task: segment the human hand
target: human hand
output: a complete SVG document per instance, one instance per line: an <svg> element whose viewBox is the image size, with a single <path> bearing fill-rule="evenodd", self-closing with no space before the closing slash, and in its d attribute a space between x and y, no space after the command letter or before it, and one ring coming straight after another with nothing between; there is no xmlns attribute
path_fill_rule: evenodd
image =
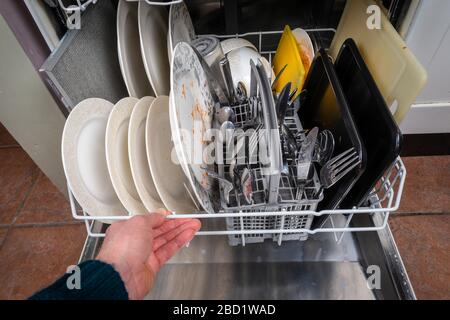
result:
<svg viewBox="0 0 450 320"><path fill-rule="evenodd" d="M111 264L120 275L124 283L130 299L142 299L150 291L154 284L156 274L165 262L173 256L177 251L188 243L194 236L201 226L200 221L195 219L173 219L169 220L164 217L169 213L165 210L160 213L154 213L147 215L135 216L128 220L114 223L107 230L106 235L101 249L97 257L98 260Z"/></svg>

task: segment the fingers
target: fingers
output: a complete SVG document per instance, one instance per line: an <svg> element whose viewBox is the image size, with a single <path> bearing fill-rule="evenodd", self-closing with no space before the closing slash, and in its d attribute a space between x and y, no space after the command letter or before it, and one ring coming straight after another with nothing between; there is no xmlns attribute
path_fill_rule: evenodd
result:
<svg viewBox="0 0 450 320"><path fill-rule="evenodd" d="M158 272L162 265L166 262L178 251L190 241L194 236L198 229L186 229L180 233L173 239L160 247L151 255L148 262L150 266L155 273Z"/></svg>
<svg viewBox="0 0 450 320"><path fill-rule="evenodd" d="M158 208L160 209L155 210L155 213L159 214L165 217L171 214L171 212L163 208Z"/></svg>
<svg viewBox="0 0 450 320"><path fill-rule="evenodd" d="M178 219L168 219L160 226L154 230L154 235L153 233L154 238L156 238L161 235L170 231L173 229L178 227L186 222L192 221L192 219L185 218L182 218Z"/></svg>
<svg viewBox="0 0 450 320"><path fill-rule="evenodd" d="M194 230L194 234L200 229L201 225L200 221L195 219L175 219L170 221L166 221L158 230L164 231L158 236L154 238L153 245L153 251L157 251L160 247L173 240L180 234L186 230L190 229Z"/></svg>
<svg viewBox="0 0 450 320"><path fill-rule="evenodd" d="M156 213L150 213L152 214L144 215L138 215L131 218L127 221L124 223L127 223L127 227L128 227L132 230L143 230L141 229L147 230L152 233L152 230L157 228L161 226L164 222L166 220L165 215L160 214Z"/></svg>

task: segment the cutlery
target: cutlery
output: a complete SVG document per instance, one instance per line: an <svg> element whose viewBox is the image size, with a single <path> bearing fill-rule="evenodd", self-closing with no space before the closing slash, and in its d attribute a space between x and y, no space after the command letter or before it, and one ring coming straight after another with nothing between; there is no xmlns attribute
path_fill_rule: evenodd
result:
<svg viewBox="0 0 450 320"><path fill-rule="evenodd" d="M231 71L229 61L226 57L225 57L220 60L219 64L223 74L223 79L224 77L226 87L228 92L228 96L231 103L234 104L235 102L235 93Z"/></svg>
<svg viewBox="0 0 450 320"><path fill-rule="evenodd" d="M278 97L275 107L275 109L277 113L278 124L281 125L284 121L284 120L288 106L289 99L291 87L291 83L290 82L286 84L286 85L282 90Z"/></svg>
<svg viewBox="0 0 450 320"><path fill-rule="evenodd" d="M226 151L226 153L228 153L230 149L231 143L233 142L235 126L231 121L227 121L223 122L220 128L221 140L222 144L225 143Z"/></svg>
<svg viewBox="0 0 450 320"><path fill-rule="evenodd" d="M216 111L216 118L218 121L220 125L221 125L225 122L229 121L233 123L236 121L235 113L231 107L227 106L220 108Z"/></svg>
<svg viewBox="0 0 450 320"><path fill-rule="evenodd" d="M271 86L272 90L282 74L284 72L288 65L287 64L281 69L280 70L275 77L275 78L272 83Z"/></svg>
<svg viewBox="0 0 450 320"><path fill-rule="evenodd" d="M326 163L320 171L320 180L323 188L328 189L336 183L343 177L360 164L361 160L356 150L353 147L333 158Z"/></svg>
<svg viewBox="0 0 450 320"><path fill-rule="evenodd" d="M316 143L314 152L313 157L313 162L316 162L322 166L331 158L334 151L335 141L332 132L326 129L321 131L319 135Z"/></svg>
<svg viewBox="0 0 450 320"><path fill-rule="evenodd" d="M236 92L236 96L238 103L242 104L243 103L247 100L248 100L247 91L243 83L244 82L239 81L237 85Z"/></svg>
<svg viewBox="0 0 450 320"><path fill-rule="evenodd" d="M193 50L196 54L199 60L208 80L209 85L214 101L219 102L221 106L222 105L230 105L229 100L222 87L214 74L214 73L208 64L196 48L192 47Z"/></svg>
<svg viewBox="0 0 450 320"><path fill-rule="evenodd" d="M295 159L299 148L296 139L294 135L288 127L287 127L285 123L281 124L281 130L283 138L288 148L288 151L292 158Z"/></svg>
<svg viewBox="0 0 450 320"><path fill-rule="evenodd" d="M244 168L241 178L241 186L245 201L249 204L253 204L253 177L252 172L248 168Z"/></svg>
<svg viewBox="0 0 450 320"><path fill-rule="evenodd" d="M293 93L290 93L288 101L292 102L293 99L298 91L298 88L296 88L291 92Z"/></svg>
<svg viewBox="0 0 450 320"><path fill-rule="evenodd" d="M297 113L304 102L307 96L307 90L305 89L300 92L300 94L289 104L290 108L293 108L295 113Z"/></svg>
<svg viewBox="0 0 450 320"><path fill-rule="evenodd" d="M310 130L305 140L302 145L297 157L297 181L306 181L310 172L310 167L311 167L313 152L316 144L319 128L315 127Z"/></svg>
<svg viewBox="0 0 450 320"><path fill-rule="evenodd" d="M208 170L206 170L207 175L213 178L218 180L222 188L224 197L227 204L229 204L229 199L230 193L234 188L234 187L233 183L222 177L221 177L216 173L212 171Z"/></svg>

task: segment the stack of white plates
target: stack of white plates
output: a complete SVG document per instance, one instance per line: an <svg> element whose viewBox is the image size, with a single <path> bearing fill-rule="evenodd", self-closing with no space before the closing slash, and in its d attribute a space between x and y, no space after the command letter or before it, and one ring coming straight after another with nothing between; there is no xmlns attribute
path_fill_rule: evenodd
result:
<svg viewBox="0 0 450 320"><path fill-rule="evenodd" d="M190 184L177 160L172 153L173 145L171 138L169 118L169 99L166 95L155 98L146 96L140 99L130 97L122 99L114 105L103 99L93 98L82 101L73 109L68 118L64 129L62 141L62 154L64 169L70 188L76 199L87 213L94 216L134 215L148 213L164 207L171 211L181 213L190 213L198 210L191 196Z"/></svg>
<svg viewBox="0 0 450 320"><path fill-rule="evenodd" d="M169 60L176 45L180 42L190 42L196 37L192 22L186 6L183 2L171 5L168 14L166 6L152 6L143 1L132 1L120 0L118 5L117 18L117 36L119 61L124 81L130 96L138 98L151 95L168 95L170 90L170 77Z"/></svg>

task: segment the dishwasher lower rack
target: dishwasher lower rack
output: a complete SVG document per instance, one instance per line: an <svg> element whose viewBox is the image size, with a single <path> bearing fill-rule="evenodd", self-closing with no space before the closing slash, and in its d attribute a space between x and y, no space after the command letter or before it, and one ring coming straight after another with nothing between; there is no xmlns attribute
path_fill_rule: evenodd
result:
<svg viewBox="0 0 450 320"><path fill-rule="evenodd" d="M318 201L288 202L281 206L274 207L266 206L255 208L231 208L211 214L201 212L191 213L175 213L167 218L171 219L184 218L196 218L205 222L210 219L212 223L206 223L202 225L213 225L214 229L201 229L196 235L214 236L219 235L228 237L230 245L243 245L260 242L271 239L280 245L285 241L306 241L310 234L321 233L333 233L335 241L340 242L346 232L360 232L377 231L386 228L390 213L394 212L399 208L406 174L406 170L402 161L399 157L394 164L377 183L376 187L368 197L366 206L349 209L316 211ZM274 49L283 31L265 31L263 32L249 32L244 34L226 35L210 35L222 39L242 37L257 44L257 50L271 62ZM68 184L68 191L73 219L84 221L89 237L104 237L105 233L95 231L94 223L105 221L111 222L129 219L132 216L89 216L76 201ZM329 28L321 29L306 29L316 47L322 46L331 38L337 30ZM352 220L355 215L377 215L378 224L369 226L351 225ZM311 224L314 218L323 215L329 216L321 228L311 230Z"/></svg>
<svg viewBox="0 0 450 320"><path fill-rule="evenodd" d="M280 211L248 212L243 211L235 212L221 212L209 214L200 212L196 213L175 213L169 216L168 219L188 218L196 218L202 221L209 220L216 220L219 227L213 230L200 230L196 235L201 236L229 236L230 245L244 245L256 242L251 239L263 240L270 237L280 245L286 240L305 240L308 235L318 233L334 233L334 239L339 243L346 232L367 232L383 230L387 226L389 215L399 209L407 170L399 157L394 164L379 181L367 200L367 206L347 209L315 211L309 207L304 210L300 207L285 208ZM70 203L73 219L85 221L88 237L104 237L105 233L94 232L94 221L108 221L112 222L128 219L132 216L89 216L76 201L68 185ZM355 215L378 215L378 224L369 226L351 225L352 219ZM311 229L310 224L311 218L328 215L327 221L321 228ZM264 227L266 221L274 221L270 230ZM233 223L233 230L229 229L229 223Z"/></svg>

